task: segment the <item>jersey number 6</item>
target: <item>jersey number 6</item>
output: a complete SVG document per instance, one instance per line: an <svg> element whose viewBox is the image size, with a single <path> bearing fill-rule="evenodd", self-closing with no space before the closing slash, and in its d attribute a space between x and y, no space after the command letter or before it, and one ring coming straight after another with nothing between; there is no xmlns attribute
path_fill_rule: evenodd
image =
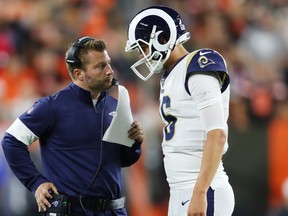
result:
<svg viewBox="0 0 288 216"><path fill-rule="evenodd" d="M166 115L165 110L169 109L171 105L171 101L169 97L170 96L164 96L162 101L161 108L161 114L163 119L167 122L165 128L164 126L164 130L165 140L168 141L172 139L174 135L175 131L175 123L177 122L177 118L174 116L170 115Z"/></svg>

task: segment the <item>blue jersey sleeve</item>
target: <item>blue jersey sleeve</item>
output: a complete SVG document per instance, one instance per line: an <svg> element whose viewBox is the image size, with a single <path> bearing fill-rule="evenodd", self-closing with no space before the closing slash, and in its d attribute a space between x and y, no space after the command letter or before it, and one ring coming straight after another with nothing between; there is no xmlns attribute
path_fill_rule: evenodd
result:
<svg viewBox="0 0 288 216"><path fill-rule="evenodd" d="M227 68L226 63L224 59L217 51L210 49L200 49L190 54L190 59L188 59L187 72L186 82L185 85L187 89L188 87L188 80L190 76L196 73L199 74L208 72L211 73L218 73L220 76L222 84L221 91L222 92L224 92L228 86L230 82L230 78L229 77Z"/></svg>

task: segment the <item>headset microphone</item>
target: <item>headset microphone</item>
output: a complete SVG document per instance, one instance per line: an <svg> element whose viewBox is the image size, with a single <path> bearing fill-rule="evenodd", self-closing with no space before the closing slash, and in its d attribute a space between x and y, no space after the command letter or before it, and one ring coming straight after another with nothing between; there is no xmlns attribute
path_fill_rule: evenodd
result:
<svg viewBox="0 0 288 216"><path fill-rule="evenodd" d="M117 79L113 78L111 84L114 86L118 86L119 85L119 81Z"/></svg>

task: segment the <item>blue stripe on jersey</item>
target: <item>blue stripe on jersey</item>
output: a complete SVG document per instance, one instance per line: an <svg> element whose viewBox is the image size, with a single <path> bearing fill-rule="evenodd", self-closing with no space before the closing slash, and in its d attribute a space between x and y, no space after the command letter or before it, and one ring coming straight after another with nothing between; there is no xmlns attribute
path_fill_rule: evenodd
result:
<svg viewBox="0 0 288 216"><path fill-rule="evenodd" d="M214 191L210 186L207 193L207 201L208 205L207 210L207 216L214 216Z"/></svg>
<svg viewBox="0 0 288 216"><path fill-rule="evenodd" d="M188 80L191 75L196 72L212 72L223 73L222 85L221 92L224 92L229 84L230 83L230 79L228 74L226 65L225 61L221 55L216 51L211 49L201 49L201 50L194 51L196 52L189 54L191 55L191 59L190 61L188 60L187 70L187 74L185 84L186 91L189 93L188 84Z"/></svg>

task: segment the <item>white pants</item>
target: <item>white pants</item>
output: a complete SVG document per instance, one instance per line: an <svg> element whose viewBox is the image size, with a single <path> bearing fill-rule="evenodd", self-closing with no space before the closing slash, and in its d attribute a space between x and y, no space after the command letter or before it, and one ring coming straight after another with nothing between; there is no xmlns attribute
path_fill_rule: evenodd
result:
<svg viewBox="0 0 288 216"><path fill-rule="evenodd" d="M207 209L207 216L231 216L233 212L235 203L234 193L232 188L229 183L226 187L216 188L214 190L210 187L207 193L208 208ZM191 198L193 191L193 187L192 189L170 190L170 198L169 203L168 216L187 216L188 209Z"/></svg>

